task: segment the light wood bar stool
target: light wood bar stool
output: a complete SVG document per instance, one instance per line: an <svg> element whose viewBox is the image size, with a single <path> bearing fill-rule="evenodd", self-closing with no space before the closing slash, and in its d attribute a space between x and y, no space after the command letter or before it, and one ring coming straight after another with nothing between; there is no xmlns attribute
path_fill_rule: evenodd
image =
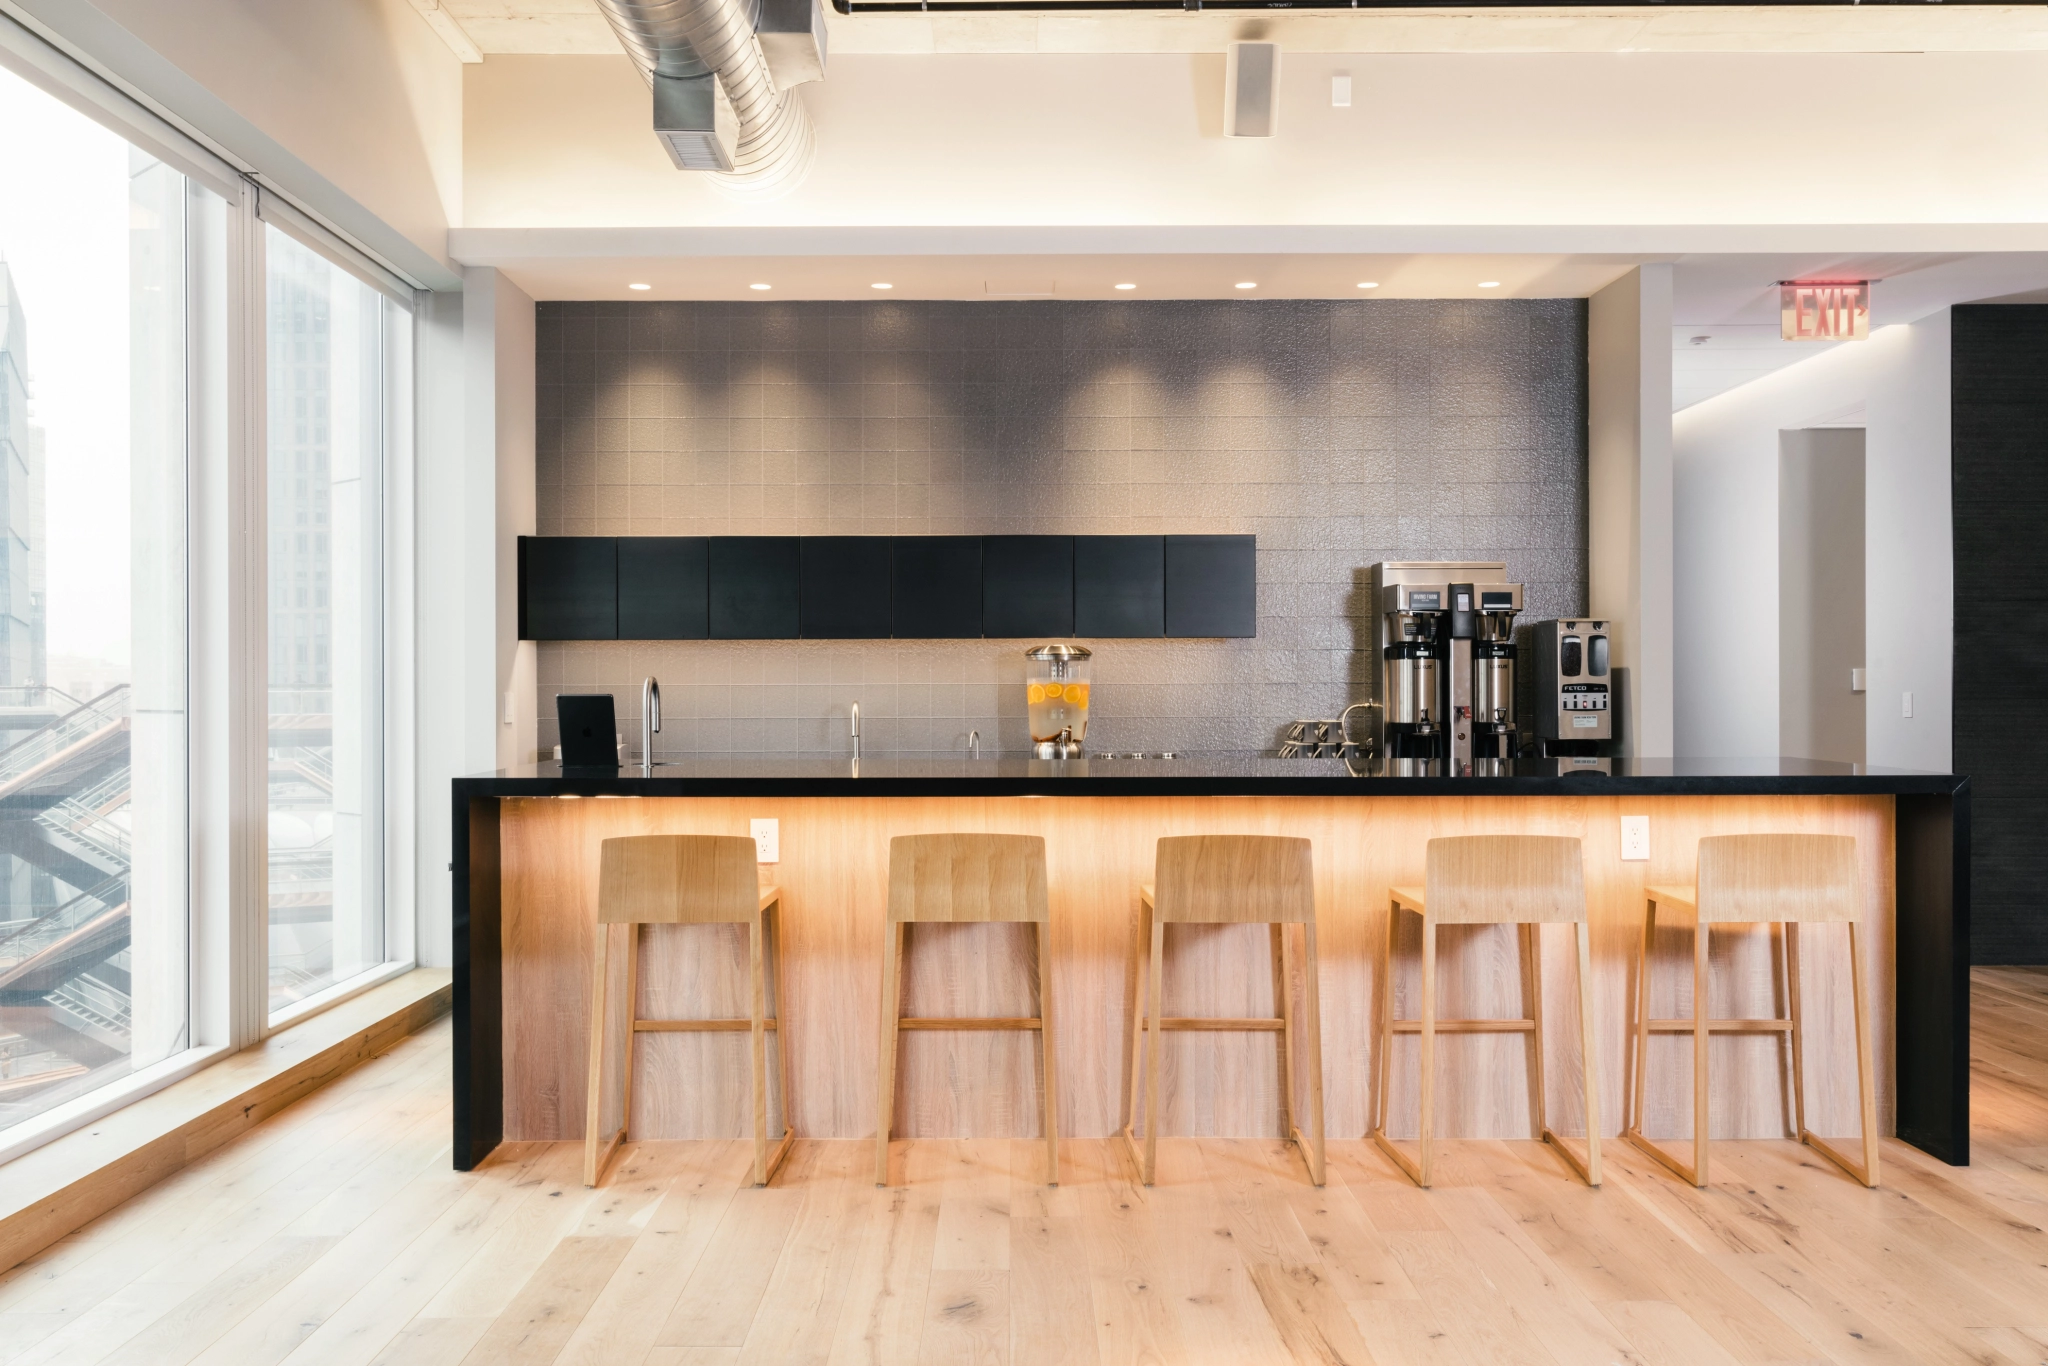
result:
<svg viewBox="0 0 2048 1366"><path fill-rule="evenodd" d="M1325 1184L1325 1148L1312 842L1304 838L1229 835L1161 838L1156 847L1155 882L1141 885L1140 939L1149 955L1143 966L1146 1000L1134 1010L1129 1098L1122 1132L1147 1186L1154 1182L1159 1124L1159 1031L1274 1031L1278 1034L1282 1128L1301 1151L1314 1185ZM1164 929L1169 924L1270 924L1277 1018L1161 1018ZM1289 1041L1293 1019L1286 925L1303 924L1305 945L1304 1004L1311 1137L1305 1137L1294 1120L1295 1060ZM1141 1151L1135 1133L1143 1053L1148 1128Z"/></svg>
<svg viewBox="0 0 2048 1366"><path fill-rule="evenodd" d="M967 833L898 836L891 840L887 941L884 960L876 1151L876 1185L887 1185L899 1030L1037 1030L1043 1071L1042 1098L1047 1184L1059 1184L1056 1068L1052 1017L1051 948L1044 838L1035 836ZM910 923L1035 923L1038 972L1039 1016L1029 1018L903 1018L901 967Z"/></svg>
<svg viewBox="0 0 2048 1366"><path fill-rule="evenodd" d="M1377 1099L1372 1137L1420 1187L1433 1184L1435 1041L1439 1033L1523 1032L1532 1035L1531 1074L1538 1132L1591 1187L1601 1184L1597 1065L1589 995L1590 945L1580 840L1568 837L1501 835L1431 839L1426 846L1425 887L1391 887L1386 943L1382 961ZM1552 923L1575 924L1587 1146L1583 1161L1549 1128L1545 1116L1540 926ZM1515 925L1530 1014L1529 1018L1441 1020L1436 1015L1436 939L1439 925ZM1387 1135L1391 1043L1396 1032L1420 1034L1420 1119L1418 1160L1411 1160ZM1400 915L1407 910L1422 918L1420 1019L1393 1019L1393 962Z"/></svg>
<svg viewBox="0 0 2048 1366"><path fill-rule="evenodd" d="M1708 1184L1709 1087L1708 1044L1711 1033L1790 1033L1796 1135L1869 1187L1878 1185L1879 1163L1862 909L1854 837L1804 834L1757 834L1707 837L1698 842L1696 887L1657 885L1647 887L1641 958L1637 977L1634 1088L1627 1137L1682 1178L1702 1187ZM1798 933L1801 923L1847 923L1849 936L1863 1153L1860 1166L1834 1145L1807 1130L1804 1117L1803 1058ZM1716 924L1782 924L1789 1016L1769 1019L1709 1019L1708 1014L1709 929ZM1647 1041L1650 1033L1692 1033L1694 1065L1693 1163L1689 1168L1643 1134ZM1693 1013L1690 1019L1653 1020L1648 1017L1650 953L1660 907L1695 919Z"/></svg>
<svg viewBox="0 0 2048 1366"><path fill-rule="evenodd" d="M773 948L776 1010L782 1004L779 889L759 884L754 840L735 836L658 835L606 839L602 844L598 917L594 960L584 1176L586 1186L597 1186L607 1160L627 1135L631 1114L633 1045L639 1033L660 1031L751 1032L751 1086L754 1141L753 1184L766 1185L788 1154L794 1137L789 1112L787 1037L776 1018L766 1015L768 971L763 964ZM645 1020L637 1016L637 975L640 926L647 924L709 925L742 924L748 928L750 1016L736 1019ZM625 926L626 1033L619 1125L604 1137L603 1086L606 1071L612 927ZM765 1032L777 1031L785 1130L771 1152L769 1144Z"/></svg>

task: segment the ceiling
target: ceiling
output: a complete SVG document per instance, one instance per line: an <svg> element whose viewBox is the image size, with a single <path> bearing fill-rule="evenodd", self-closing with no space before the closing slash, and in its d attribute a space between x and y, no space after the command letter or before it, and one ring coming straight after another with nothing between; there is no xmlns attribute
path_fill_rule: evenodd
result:
<svg viewBox="0 0 2048 1366"><path fill-rule="evenodd" d="M1680 6L1611 9L1513 7L1489 10L1369 11L1274 15L1239 12L1177 13L1068 13L826 14L833 54L881 53L1118 52L1220 52L1234 38L1276 38L1290 51L1352 53L1720 51L2048 51L2048 12L2027 6ZM472 61L489 54L617 55L619 46L591 0L411 0Z"/></svg>

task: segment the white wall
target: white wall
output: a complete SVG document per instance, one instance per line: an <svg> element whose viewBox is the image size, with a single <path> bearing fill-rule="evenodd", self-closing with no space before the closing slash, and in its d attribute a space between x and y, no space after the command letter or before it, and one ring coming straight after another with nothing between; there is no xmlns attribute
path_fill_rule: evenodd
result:
<svg viewBox="0 0 2048 1366"><path fill-rule="evenodd" d="M1880 328L1866 343L1844 346L1686 409L1674 418L1676 752L1690 756L1758 756L1779 754L1778 541L1777 472L1780 430L1860 420L1866 425L1866 637L1868 680L1867 756L1874 765L1947 772L1951 764L1952 576L1949 420L1949 314L1945 309L1914 323ZM1900 702L1903 691L1913 692L1915 716L1902 718Z"/></svg>
<svg viewBox="0 0 2048 1366"><path fill-rule="evenodd" d="M1619 750L1629 756L1673 755L1672 524L1673 518L1669 341L1672 311L1672 266L1654 263L1631 271L1590 297L1588 314L1588 595L1590 615L1610 621L1614 665L1620 674Z"/></svg>
<svg viewBox="0 0 2048 1366"><path fill-rule="evenodd" d="M327 3L277 3L255 0L9 0L40 31L199 132L230 159L302 203L416 280L433 288L455 288L459 280L446 266L445 233L462 215L462 64L408 0L331 0Z"/></svg>
<svg viewBox="0 0 2048 1366"><path fill-rule="evenodd" d="M1387 55L1289 52L1282 72L1280 137L1232 140L1221 137L1222 56L1210 54L835 56L826 82L800 87L818 134L810 178L789 196L765 204L723 198L709 177L675 173L650 132L649 92L624 56L494 56L466 68L466 227L790 224L911 225L1692 225L1901 224L2040 224L2048 221L2048 87L2039 53L1591 53ZM1353 107L1330 106L1330 76L1353 75ZM1785 170L1817 154L1826 167L1820 200L1814 177ZM1881 98L1843 99L1842 91L1883 91Z"/></svg>

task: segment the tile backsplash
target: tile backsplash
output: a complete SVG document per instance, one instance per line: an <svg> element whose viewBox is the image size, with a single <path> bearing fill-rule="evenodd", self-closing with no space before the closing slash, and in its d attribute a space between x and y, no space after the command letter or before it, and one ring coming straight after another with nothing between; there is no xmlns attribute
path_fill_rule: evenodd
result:
<svg viewBox="0 0 2048 1366"><path fill-rule="evenodd" d="M1524 622L1586 611L1586 310L1582 299L1516 301L1272 301L943 303L541 303L538 314L538 532L543 535L1256 533L1259 634L1250 640L1096 640L1091 750L1273 750L1288 720L1332 716L1370 689L1369 566L1384 559L1499 559L1527 589ZM976 729L986 751L1025 749L1022 641L542 642L538 656L540 746L551 751L555 692L613 691L629 741L637 735L641 678L658 675L665 695L658 754L847 754L848 704L861 703L865 753L960 753Z"/></svg>

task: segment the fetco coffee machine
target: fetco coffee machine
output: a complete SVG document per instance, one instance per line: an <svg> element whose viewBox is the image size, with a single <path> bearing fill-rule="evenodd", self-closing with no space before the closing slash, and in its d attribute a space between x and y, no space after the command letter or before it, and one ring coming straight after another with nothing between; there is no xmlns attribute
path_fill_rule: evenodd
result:
<svg viewBox="0 0 2048 1366"><path fill-rule="evenodd" d="M1515 617L1522 609L1522 585L1504 582L1505 564L1461 562L1383 562L1373 567L1373 592L1376 605L1377 696L1382 722L1381 750L1389 772L1461 775L1493 771L1516 754L1516 649L1513 639Z"/></svg>
<svg viewBox="0 0 2048 1366"><path fill-rule="evenodd" d="M1562 619L1537 623L1533 632L1534 672L1533 728L1541 752L1547 755L1588 756L1610 753L1616 734L1615 681L1610 672L1610 623L1604 620Z"/></svg>

